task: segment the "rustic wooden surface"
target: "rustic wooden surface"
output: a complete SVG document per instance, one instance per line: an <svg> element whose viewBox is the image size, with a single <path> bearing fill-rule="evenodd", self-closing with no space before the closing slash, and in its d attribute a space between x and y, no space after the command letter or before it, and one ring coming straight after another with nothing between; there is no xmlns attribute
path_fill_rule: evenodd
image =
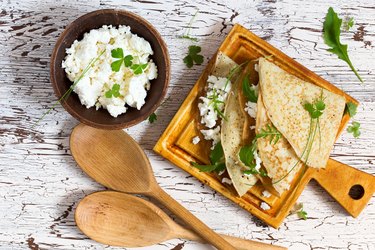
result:
<svg viewBox="0 0 375 250"><path fill-rule="evenodd" d="M0 1L0 163L0 249L118 249L101 245L90 240L77 229L74 222L74 210L77 204L85 195L103 188L88 177L77 167L69 152L69 136L72 129L77 123L62 107L58 107L35 128L31 128L32 123L56 100L49 79L49 58L55 42L65 26L82 14L102 8L117 8L132 11L148 19L161 33L169 48L172 67L172 78L166 101L157 111L158 121L150 126L147 121L127 130L141 145L149 156L159 183L169 194L218 232L281 245L294 249L375 249L375 206L373 198L359 217L355 219L347 215L339 205L314 182L310 183L299 199L303 203L309 217L307 221L298 219L296 215L289 216L278 230L268 227L234 204L152 152L152 148L200 74L205 64L187 69L181 60L192 42L177 39L176 35L181 34L198 7L200 11L192 28L192 34L197 36L207 62L231 28L234 22L240 23L284 52L359 100L362 104L355 119L361 122L362 136L356 140L350 134L344 133L335 145L331 157L374 175L375 154L375 1L357 1L316 0L311 2L290 0L248 1L135 1L103 0L49 1L25 0L21 1ZM345 63L328 53L321 37L322 21L330 5L342 16L354 17L356 23L353 29L342 34L343 42L349 44L349 52L353 63L365 81L362 86ZM146 249L211 249L206 245L181 240L173 240Z"/></svg>

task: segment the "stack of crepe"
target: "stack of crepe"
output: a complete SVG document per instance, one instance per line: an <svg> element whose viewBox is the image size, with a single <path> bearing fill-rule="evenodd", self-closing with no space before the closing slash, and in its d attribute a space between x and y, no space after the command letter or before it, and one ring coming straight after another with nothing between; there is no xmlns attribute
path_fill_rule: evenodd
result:
<svg viewBox="0 0 375 250"><path fill-rule="evenodd" d="M238 154L241 147L249 143L254 136L250 129L251 119L244 109L244 97L242 91L242 80L246 72L233 84L231 92L226 101L224 114L226 119L222 121L221 138L228 173L239 196L242 196L260 180L261 180L267 190L271 184L273 191L280 195L290 187L292 181L304 166L319 168L325 168L340 125L345 106L345 98L313 84L302 80L295 76L288 73L263 57L258 61L259 87L255 125L255 133L257 134L268 125L273 126L281 133L282 137L275 143L268 138L257 138L257 151L262 163L262 168L268 173L266 178L256 175L246 175L242 172L248 168L240 160ZM309 114L304 108L304 103L312 103L319 98L323 98L325 105L324 113L319 117L320 135L314 137L309 156L305 153L311 128L311 118Z"/></svg>

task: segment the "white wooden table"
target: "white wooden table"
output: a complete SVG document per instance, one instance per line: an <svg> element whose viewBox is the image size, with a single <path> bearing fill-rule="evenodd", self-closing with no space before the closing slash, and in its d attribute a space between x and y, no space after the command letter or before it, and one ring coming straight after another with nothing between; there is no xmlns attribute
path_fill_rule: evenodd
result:
<svg viewBox="0 0 375 250"><path fill-rule="evenodd" d="M0 223L0 249L116 249L91 241L76 228L74 220L75 206L85 195L104 188L92 180L79 169L69 153L69 136L72 129L78 122L59 106L41 122L39 127L31 130L31 125L56 100L49 79L49 62L52 49L59 35L69 23L85 13L103 8L115 8L129 10L146 18L159 30L168 45L171 59L172 75L166 102L157 111L158 121L151 125L146 121L125 131L136 139L146 151L151 160L158 182L171 195L211 227L218 232L281 245L294 249L375 249L375 199L371 200L368 206L357 219L352 218L320 187L314 182L309 184L299 199L303 203L309 220L301 220L295 215L289 216L278 230L270 228L239 207L154 153L152 148L200 74L206 63L235 23L240 23L315 72L361 101L355 120L361 121L362 135L356 140L350 134L344 133L336 143L332 154L333 158L369 173L375 174L375 6L374 0L360 1L315 0L310 2L289 0L249 1L153 1L88 0L40 1L31 0L17 1L0 0L0 6ZM322 24L329 5L341 16L354 17L356 23L353 29L342 34L343 42L348 44L351 59L366 83L361 85L345 63L327 52L322 37ZM177 39L176 35L181 35L197 8L200 12L193 25L192 34L199 38L206 61L203 65L187 69L182 60L191 41ZM211 249L206 245L176 239L146 249Z"/></svg>

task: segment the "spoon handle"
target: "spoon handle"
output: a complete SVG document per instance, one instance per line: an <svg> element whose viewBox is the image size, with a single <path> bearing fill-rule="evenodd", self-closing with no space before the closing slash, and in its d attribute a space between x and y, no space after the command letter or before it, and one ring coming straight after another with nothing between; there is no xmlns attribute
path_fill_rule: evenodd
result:
<svg viewBox="0 0 375 250"><path fill-rule="evenodd" d="M248 240L240 238L230 236L226 235L221 235L224 239L230 243L239 250L286 250L287 248L279 246L269 244L256 241Z"/></svg>
<svg viewBox="0 0 375 250"><path fill-rule="evenodd" d="M179 217L207 242L214 246L220 250L234 250L236 249L225 240L206 225L180 204L159 187L150 194L155 198L164 205L172 212Z"/></svg>
<svg viewBox="0 0 375 250"><path fill-rule="evenodd" d="M287 248L285 247L264 243L257 241L249 240L231 236L220 234L221 238L222 237L236 248L236 249L241 250L287 250ZM194 232L182 226L178 225L174 229L175 238L181 238L198 242L205 243L207 242Z"/></svg>

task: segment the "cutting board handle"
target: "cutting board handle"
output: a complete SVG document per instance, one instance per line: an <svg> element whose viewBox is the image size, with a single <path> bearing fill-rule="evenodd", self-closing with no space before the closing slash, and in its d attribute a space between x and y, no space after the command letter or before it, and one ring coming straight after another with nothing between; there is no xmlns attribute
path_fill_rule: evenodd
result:
<svg viewBox="0 0 375 250"><path fill-rule="evenodd" d="M317 170L313 176L314 179L342 206L347 210L350 215L357 217L367 204L375 190L375 176L361 171L339 162L331 159L329 159L326 168Z"/></svg>

